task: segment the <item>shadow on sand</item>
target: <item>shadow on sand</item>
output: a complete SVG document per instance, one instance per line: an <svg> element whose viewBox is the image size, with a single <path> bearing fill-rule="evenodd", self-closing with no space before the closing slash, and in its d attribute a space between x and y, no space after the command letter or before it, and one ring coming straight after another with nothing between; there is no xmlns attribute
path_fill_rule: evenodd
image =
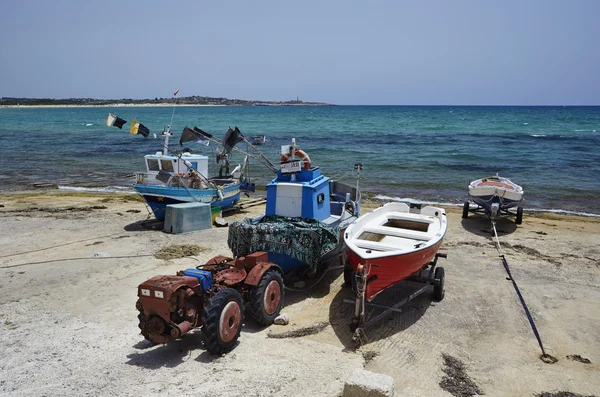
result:
<svg viewBox="0 0 600 397"><path fill-rule="evenodd" d="M493 237L494 235L491 222L487 217L480 215L472 215L468 218L463 218L461 224L465 230L473 234L484 237ZM517 230L517 226L514 221L507 218L502 218L496 221L496 229L499 236L512 234Z"/></svg>
<svg viewBox="0 0 600 397"><path fill-rule="evenodd" d="M380 320L366 325L364 330L369 343L384 339L405 330L417 322L425 313L432 303L433 295L433 286L431 288L401 307L402 312L390 312ZM330 306L329 321L340 342L348 349L354 349L355 345L352 341L353 332L350 326L354 313L354 304L344 302L344 298L354 300L355 296L350 287L344 286L335 296ZM404 299L422 287L424 284L408 281L404 281L382 292L374 299L372 303L388 306L392 306ZM366 311L367 321L384 311L381 309L367 307Z"/></svg>
<svg viewBox="0 0 600 397"><path fill-rule="evenodd" d="M184 338L161 345L154 345L148 341L142 340L132 347L142 352L127 355L128 360L126 364L137 366L149 369L156 369L164 367L173 368L190 359L194 355L200 353L194 360L201 362L211 362L221 356L214 355L207 351L203 344L200 330L189 332Z"/></svg>

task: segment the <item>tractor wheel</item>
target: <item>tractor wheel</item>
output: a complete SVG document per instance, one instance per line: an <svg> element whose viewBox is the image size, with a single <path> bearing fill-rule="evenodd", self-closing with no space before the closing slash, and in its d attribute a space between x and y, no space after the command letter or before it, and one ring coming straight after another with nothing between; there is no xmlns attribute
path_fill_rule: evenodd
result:
<svg viewBox="0 0 600 397"><path fill-rule="evenodd" d="M354 277L354 273L352 265L347 260L344 267L344 285L347 286L352 286L352 282Z"/></svg>
<svg viewBox="0 0 600 397"><path fill-rule="evenodd" d="M283 305L284 297L283 280L281 275L277 270L269 269L262 277L258 285L251 290L249 301L252 318L258 323L262 325L269 325L273 323L275 318L279 315Z"/></svg>
<svg viewBox="0 0 600 397"><path fill-rule="evenodd" d="M241 295L237 290L230 288L226 288L219 291L211 298L209 303L204 312L202 331L205 337L205 344L208 351L214 354L222 354L231 350L235 345L240 334L244 317L243 316L243 301Z"/></svg>
<svg viewBox="0 0 600 397"><path fill-rule="evenodd" d="M444 299L445 292L444 289L445 272L443 267L439 267L435 269L434 278L434 298L436 301L440 301Z"/></svg>
<svg viewBox="0 0 600 397"><path fill-rule="evenodd" d="M517 209L517 215L516 213L515 223L518 225L522 224L523 216L523 207L519 206Z"/></svg>
<svg viewBox="0 0 600 397"><path fill-rule="evenodd" d="M463 204L463 209L462 218L464 219L468 218L470 206L469 201L465 201L464 206Z"/></svg>

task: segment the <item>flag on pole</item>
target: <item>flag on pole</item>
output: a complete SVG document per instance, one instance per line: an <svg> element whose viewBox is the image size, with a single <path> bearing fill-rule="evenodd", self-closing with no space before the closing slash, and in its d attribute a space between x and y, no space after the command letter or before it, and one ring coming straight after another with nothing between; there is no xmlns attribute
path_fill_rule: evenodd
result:
<svg viewBox="0 0 600 397"><path fill-rule="evenodd" d="M178 93L180 89L179 88L177 89L176 90L173 95L174 96L176 96Z"/></svg>
<svg viewBox="0 0 600 397"><path fill-rule="evenodd" d="M236 125L235 129L228 128L228 131L223 139L222 144L224 147L226 153L230 153L234 146L245 138Z"/></svg>
<svg viewBox="0 0 600 397"><path fill-rule="evenodd" d="M106 120L106 124L109 128L110 127L114 126L122 130L122 126L126 123L126 121L111 113L110 112Z"/></svg>
<svg viewBox="0 0 600 397"><path fill-rule="evenodd" d="M212 138L212 135L196 127L192 129L188 126L186 126L183 131L182 135L180 139L180 146L185 142L195 141L208 147L210 142L208 138Z"/></svg>
<svg viewBox="0 0 600 397"><path fill-rule="evenodd" d="M131 123L130 132L130 134L140 134L144 136L144 137L148 137L150 132L148 128L134 119Z"/></svg>

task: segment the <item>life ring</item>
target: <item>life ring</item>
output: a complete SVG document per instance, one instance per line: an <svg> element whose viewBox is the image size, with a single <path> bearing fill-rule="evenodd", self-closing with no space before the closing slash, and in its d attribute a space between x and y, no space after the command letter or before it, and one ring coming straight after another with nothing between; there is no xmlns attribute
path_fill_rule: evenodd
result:
<svg viewBox="0 0 600 397"><path fill-rule="evenodd" d="M303 161L305 170L309 170L311 167L311 161L307 153L299 149L296 149L294 155L298 157ZM281 158L281 162L287 162L290 157L291 157L291 154L283 154Z"/></svg>

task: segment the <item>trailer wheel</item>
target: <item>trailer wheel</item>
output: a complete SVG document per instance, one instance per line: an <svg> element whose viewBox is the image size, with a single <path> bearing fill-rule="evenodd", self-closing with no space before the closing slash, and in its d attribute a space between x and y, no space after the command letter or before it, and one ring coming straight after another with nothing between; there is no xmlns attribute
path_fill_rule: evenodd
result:
<svg viewBox="0 0 600 397"><path fill-rule="evenodd" d="M522 224L523 216L523 207L519 206L517 209L517 215L516 213L515 223L518 225Z"/></svg>
<svg viewBox="0 0 600 397"><path fill-rule="evenodd" d="M243 321L243 301L241 295L237 290L230 288L226 288L219 291L211 298L209 303L204 312L202 331L205 337L205 344L208 351L214 354L222 354L231 350L235 345L240 334Z"/></svg>
<svg viewBox="0 0 600 397"><path fill-rule="evenodd" d="M277 270L271 269L264 273L259 284L250 291L250 306L252 318L258 323L262 325L269 325L273 323L275 318L279 315L283 305L284 297L283 280L281 275Z"/></svg>
<svg viewBox="0 0 600 397"><path fill-rule="evenodd" d="M444 289L445 272L443 267L439 267L435 269L434 278L434 298L436 301L440 301L444 299L445 292Z"/></svg>
<svg viewBox="0 0 600 397"><path fill-rule="evenodd" d="M469 201L465 201L463 206L463 210L462 217L464 219L468 218L469 211L470 207Z"/></svg>

